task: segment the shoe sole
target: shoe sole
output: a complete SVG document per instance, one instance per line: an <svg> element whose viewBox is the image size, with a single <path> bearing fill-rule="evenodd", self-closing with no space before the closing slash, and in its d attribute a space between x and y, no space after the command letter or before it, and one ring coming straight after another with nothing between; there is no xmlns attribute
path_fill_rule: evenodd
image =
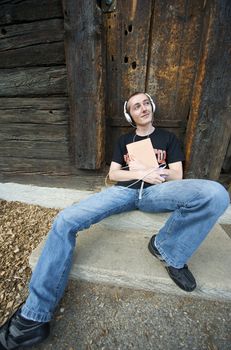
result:
<svg viewBox="0 0 231 350"><path fill-rule="evenodd" d="M49 334L49 331L48 334L45 335L41 337L41 335L39 338L39 336L30 340L26 341L22 343L21 343L19 347L30 347L34 345L38 344L42 342L47 338L48 338Z"/></svg>
<svg viewBox="0 0 231 350"><path fill-rule="evenodd" d="M29 340L27 340L18 344L15 343L14 348L15 349L21 349L23 347L27 348L31 348L32 346L40 343L44 341L49 336L50 332L48 331L42 335L35 337ZM8 349L3 345L5 344L0 343L0 350L3 349Z"/></svg>
<svg viewBox="0 0 231 350"><path fill-rule="evenodd" d="M31 346L35 345L42 342L49 336L50 332L50 327L49 322L47 325L46 323L46 328L44 327L42 331L40 329L40 334L30 339L24 341L19 344L18 345L16 341L14 341L14 345L13 349L21 349L21 347L31 348ZM4 333L0 334L0 344L0 350L4 350L8 349L10 345L10 343L8 347L6 347L6 341L3 334ZM8 328L8 325L10 321L14 316L18 310L18 308L11 316L0 328L1 331L5 330L5 332Z"/></svg>

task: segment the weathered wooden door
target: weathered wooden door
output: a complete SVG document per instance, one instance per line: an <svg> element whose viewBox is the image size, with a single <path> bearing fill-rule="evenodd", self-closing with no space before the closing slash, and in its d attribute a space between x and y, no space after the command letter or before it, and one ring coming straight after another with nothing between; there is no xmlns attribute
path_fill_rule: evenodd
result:
<svg viewBox="0 0 231 350"><path fill-rule="evenodd" d="M117 1L115 12L104 13L104 29L106 33L106 42L105 46L107 51L106 72L107 99L105 104L107 120L106 146L107 152L107 161L111 159L112 147L115 139L128 125L123 116L123 102L133 91L145 91L152 95L157 105L155 116L155 125L173 130L183 141L185 135L198 59L200 47L200 42L204 11L202 1L189 2L184 0L176 1L157 1L143 0L141 1Z"/></svg>
<svg viewBox="0 0 231 350"><path fill-rule="evenodd" d="M110 161L116 137L130 128L123 117L123 102L134 91L145 91L152 95L156 103L155 125L173 130L185 144L189 174L193 176L218 177L230 139L229 119L227 115L228 102L225 95L229 82L226 73L228 58L227 33L229 32L230 4L228 0L222 2L214 0L203 1L199 0L192 1L182 0L175 1L163 0L109 0L77 2L73 0L64 0L67 64L69 75L73 131L73 147L75 151L76 164L81 168L98 169ZM204 167L206 160L206 146L217 147L218 143L220 151L219 157L212 157L213 164ZM215 118L214 106L217 113L219 107L219 117ZM206 141L202 138L206 130ZM209 121L213 120L212 129ZM198 162L198 151L201 157Z"/></svg>

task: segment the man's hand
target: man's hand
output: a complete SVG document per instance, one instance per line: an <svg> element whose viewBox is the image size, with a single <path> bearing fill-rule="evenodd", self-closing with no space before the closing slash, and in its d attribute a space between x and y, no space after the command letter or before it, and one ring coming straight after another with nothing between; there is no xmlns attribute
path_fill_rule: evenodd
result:
<svg viewBox="0 0 231 350"><path fill-rule="evenodd" d="M163 170L159 168L155 169L141 170L140 175L142 180L148 183L153 184L159 184L163 183L168 175L167 171Z"/></svg>
<svg viewBox="0 0 231 350"><path fill-rule="evenodd" d="M129 160L129 170L132 171L139 171L139 178L148 183L153 184L159 184L164 182L166 177L168 176L168 174L164 169L158 168L154 169L156 168L150 169L152 168L147 168L139 161L132 156L131 156Z"/></svg>

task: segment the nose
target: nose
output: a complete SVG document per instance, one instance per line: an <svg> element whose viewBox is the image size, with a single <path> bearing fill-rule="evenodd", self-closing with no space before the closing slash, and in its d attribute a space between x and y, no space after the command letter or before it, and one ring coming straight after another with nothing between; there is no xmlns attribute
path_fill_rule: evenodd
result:
<svg viewBox="0 0 231 350"><path fill-rule="evenodd" d="M146 111L147 110L147 106L144 104L142 104L142 111Z"/></svg>

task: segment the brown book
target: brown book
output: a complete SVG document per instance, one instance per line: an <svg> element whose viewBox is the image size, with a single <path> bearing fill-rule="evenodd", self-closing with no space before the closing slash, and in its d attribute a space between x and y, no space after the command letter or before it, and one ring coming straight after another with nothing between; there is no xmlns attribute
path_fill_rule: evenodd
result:
<svg viewBox="0 0 231 350"><path fill-rule="evenodd" d="M126 145L128 152L129 156L132 157L140 162L148 168L155 167L159 167L153 147L150 138L148 138L143 140L131 143Z"/></svg>

